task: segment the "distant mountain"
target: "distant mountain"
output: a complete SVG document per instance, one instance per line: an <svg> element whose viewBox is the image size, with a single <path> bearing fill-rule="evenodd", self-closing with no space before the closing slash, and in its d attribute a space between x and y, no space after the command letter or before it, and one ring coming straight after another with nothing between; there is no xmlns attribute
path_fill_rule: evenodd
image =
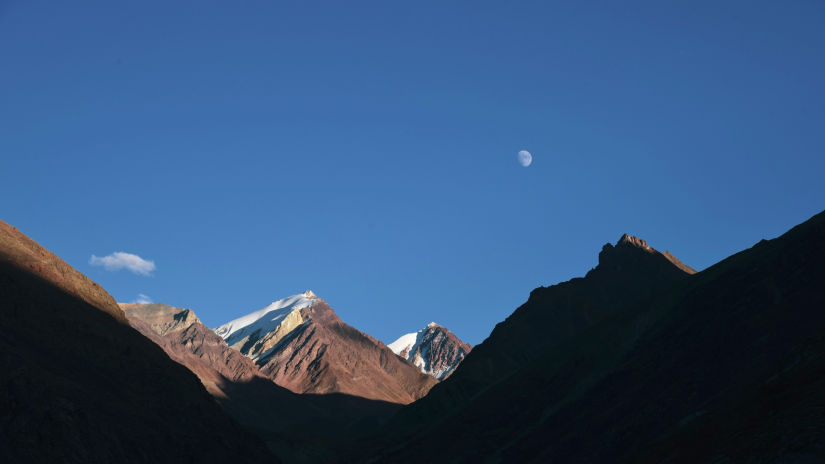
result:
<svg viewBox="0 0 825 464"><path fill-rule="evenodd" d="M371 399L406 404L424 396L438 380L419 372L414 365L401 359L382 343L344 323L324 301L308 291L272 303L266 307L216 328L215 333L224 338L228 344L254 361L262 373L279 384L297 393L341 393Z"/></svg>
<svg viewBox="0 0 825 464"><path fill-rule="evenodd" d="M441 380L449 376L471 350L471 346L462 341L446 328L433 322L417 332L406 334L387 346L397 355L413 363L424 373Z"/></svg>
<svg viewBox="0 0 825 464"><path fill-rule="evenodd" d="M174 362L160 349L128 325L124 314L112 298L98 285L8 224L0 222L0 401L0 461L12 463L38 462L130 463L161 462L276 461L259 439L243 429L222 411L191 372Z"/></svg>
<svg viewBox="0 0 825 464"><path fill-rule="evenodd" d="M428 396L402 410L377 437L363 443L362 460L373 462L417 462L435 454L451 462L825 462L825 391L822 380L825 372L825 212L773 240L761 242L697 274L637 240L623 237L616 246L606 245L600 254L599 265L584 278L534 290L527 302L495 329L489 338L470 353L455 374L434 388Z"/></svg>
<svg viewBox="0 0 825 464"><path fill-rule="evenodd" d="M374 429L397 411L400 406L394 403L376 401L344 395L298 395L278 385L262 374L254 362L236 350L229 347L224 340L200 322L192 310L160 304L120 304L133 327L163 348L172 359L185 366L198 376L206 388L235 419L261 435L273 451L286 462L321 462L333 460L335 456L334 448L342 442Z"/></svg>

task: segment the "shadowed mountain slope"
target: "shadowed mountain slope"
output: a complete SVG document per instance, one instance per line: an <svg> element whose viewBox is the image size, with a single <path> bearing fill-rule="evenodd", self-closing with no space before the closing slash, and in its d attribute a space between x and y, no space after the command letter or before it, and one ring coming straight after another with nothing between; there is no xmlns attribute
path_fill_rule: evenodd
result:
<svg viewBox="0 0 825 464"><path fill-rule="evenodd" d="M455 373L425 399L405 409L388 429L381 461L410 462L435 454L459 462L816 462L825 459L825 409L819 376L825 366L825 286L825 213L821 213L776 239L762 242L699 273L678 280L649 295L622 301L620 307L599 321L536 353L503 379L480 386L477 377L459 376L484 344L475 349ZM563 285L534 291L529 302L496 329L510 330L510 322L532 302L562 291ZM587 309L592 298L579 293L564 300L570 309ZM600 267L607 262L615 269L638 269L626 260L600 256ZM435 415L445 398L435 396L444 387L458 405ZM489 359L512 360L512 355L497 354Z"/></svg>
<svg viewBox="0 0 825 464"><path fill-rule="evenodd" d="M260 440L243 429L226 415L189 371L171 360L164 352L129 326L124 315L112 298L96 284L6 223L0 222L0 409L0 462L79 462L87 463L212 462L242 459L264 462L276 461Z"/></svg>
<svg viewBox="0 0 825 464"><path fill-rule="evenodd" d="M460 405L538 356L545 350L558 344L594 324L632 304L642 301L686 278L695 270L674 264L674 258L665 255L648 246L646 241L624 234L615 246L606 243L599 254L599 265L588 272L584 278L577 278L549 287L541 287L532 291L528 300L504 321L498 324L486 340L474 348L451 377L434 388L426 398L414 407L403 410L401 414L411 416L420 413L424 420L436 411L447 411Z"/></svg>
<svg viewBox="0 0 825 464"><path fill-rule="evenodd" d="M294 392L318 394L340 393L371 399L406 404L424 396L438 380L420 372L414 365L398 357L381 342L344 323L325 301L308 291L304 294L285 298L261 310L221 326L214 331L223 336L232 347L254 360L264 375Z"/></svg>

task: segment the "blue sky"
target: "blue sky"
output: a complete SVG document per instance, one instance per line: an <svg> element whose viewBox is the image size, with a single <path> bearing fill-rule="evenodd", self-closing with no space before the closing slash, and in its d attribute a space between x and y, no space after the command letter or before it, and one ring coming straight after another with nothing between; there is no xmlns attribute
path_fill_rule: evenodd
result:
<svg viewBox="0 0 825 464"><path fill-rule="evenodd" d="M288 295L312 289L331 304L345 321L386 342L435 320L475 345L526 299L531 289L579 276L595 265L601 246L631 232L699 270L764 238L774 237L825 208L825 5L820 1L768 2L472 2L458 3L342 2L53 2L0 0L0 215L108 289L121 302L144 294L159 302L190 307L212 328ZM132 253L155 263L152 272L110 271L89 261L115 252ZM533 153L533 164L525 168L516 161L519 149Z"/></svg>

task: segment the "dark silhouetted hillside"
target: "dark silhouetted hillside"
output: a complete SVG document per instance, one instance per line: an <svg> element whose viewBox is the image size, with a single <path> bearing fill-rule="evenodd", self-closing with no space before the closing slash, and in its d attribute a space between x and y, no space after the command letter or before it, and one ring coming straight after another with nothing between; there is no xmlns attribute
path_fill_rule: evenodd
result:
<svg viewBox="0 0 825 464"><path fill-rule="evenodd" d="M225 414L192 373L170 359L161 349L129 326L124 315L112 298L97 285L8 224L0 222L0 398L0 461L11 463L90 463L217 462L238 461L273 462L278 460L266 450L262 441L239 426Z"/></svg>
<svg viewBox="0 0 825 464"><path fill-rule="evenodd" d="M776 239L762 242L699 273L688 275L672 259L656 253L638 254L648 248L637 243L607 245L600 255L600 264L584 278L533 291L528 302L498 326L489 339L474 349L457 371L422 400L404 409L389 425L366 461L414 462L434 456L449 462L813 462L825 461L825 404L821 387L825 356L825 213L821 213ZM545 333L545 342L534 342L536 333ZM492 374L503 365L499 379Z"/></svg>

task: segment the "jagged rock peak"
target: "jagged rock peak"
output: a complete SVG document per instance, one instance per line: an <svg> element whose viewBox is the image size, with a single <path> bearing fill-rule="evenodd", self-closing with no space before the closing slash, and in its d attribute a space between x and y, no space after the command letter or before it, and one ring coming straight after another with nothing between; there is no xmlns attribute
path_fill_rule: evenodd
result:
<svg viewBox="0 0 825 464"><path fill-rule="evenodd" d="M149 326L160 336L164 336L168 333L180 331L189 328L192 324L201 322L194 313L194 312L187 308L180 308L159 303L118 303L121 309L125 312L131 323L134 318L141 320Z"/></svg>
<svg viewBox="0 0 825 464"><path fill-rule="evenodd" d="M606 265L617 260L621 260L620 256L627 256L634 255L636 249L648 253L655 253L658 251L647 245L646 241L637 237L630 236L624 233L615 246L610 243L605 244L599 254L598 259L599 265Z"/></svg>
<svg viewBox="0 0 825 464"><path fill-rule="evenodd" d="M307 290L302 294L307 298L316 299L318 298L315 293L311 290Z"/></svg>
<svg viewBox="0 0 825 464"><path fill-rule="evenodd" d="M651 253L657 253L657 250L649 246L645 240L628 234L623 234L617 242L615 246L610 243L605 244L599 254L599 262L601 263L604 258L611 256L618 250L624 250L637 249Z"/></svg>
<svg viewBox="0 0 825 464"><path fill-rule="evenodd" d="M689 274L694 274L696 271L683 263L677 258L670 253L666 251L662 253L647 244L646 240L627 234L623 234L615 246L609 243L605 244L599 254L599 265L610 267L621 266L634 256L638 256L640 251L652 255L661 255L678 268Z"/></svg>
<svg viewBox="0 0 825 464"><path fill-rule="evenodd" d="M615 246L631 246L639 248L646 250L654 250L644 241L646 240L624 233Z"/></svg>

